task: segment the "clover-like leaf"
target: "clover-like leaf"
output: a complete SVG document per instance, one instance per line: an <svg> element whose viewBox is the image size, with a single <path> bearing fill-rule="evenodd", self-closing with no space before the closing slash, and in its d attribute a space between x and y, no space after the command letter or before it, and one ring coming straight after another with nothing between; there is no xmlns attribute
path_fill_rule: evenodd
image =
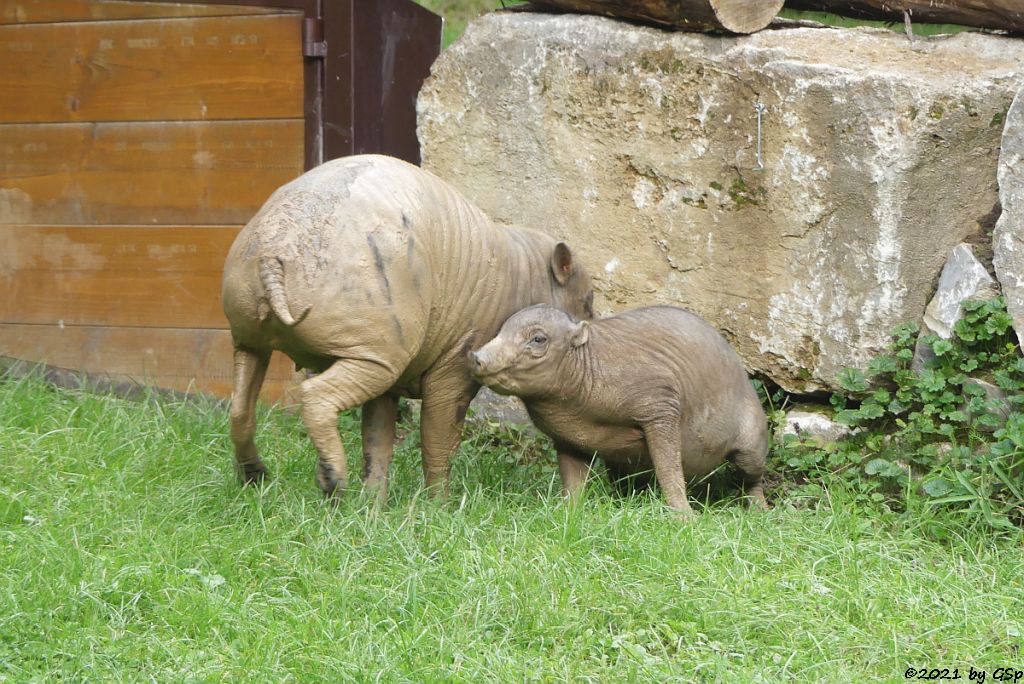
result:
<svg viewBox="0 0 1024 684"><path fill-rule="evenodd" d="M845 368L838 373L838 379L841 388L850 392L863 392L868 389L868 385L866 377L862 371L852 368Z"/></svg>
<svg viewBox="0 0 1024 684"><path fill-rule="evenodd" d="M949 495L954 489L953 485L947 480L937 477L926 481L922 485L922 490L929 496L933 498L937 498Z"/></svg>

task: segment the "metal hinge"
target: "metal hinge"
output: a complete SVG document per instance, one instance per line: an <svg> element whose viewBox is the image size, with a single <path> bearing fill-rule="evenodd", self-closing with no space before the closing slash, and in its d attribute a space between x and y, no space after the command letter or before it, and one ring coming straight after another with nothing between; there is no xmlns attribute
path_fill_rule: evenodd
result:
<svg viewBox="0 0 1024 684"><path fill-rule="evenodd" d="M324 32L323 19L311 18L306 17L303 22L302 33L302 53L304 57L319 58L325 57L327 53L327 44L323 36Z"/></svg>

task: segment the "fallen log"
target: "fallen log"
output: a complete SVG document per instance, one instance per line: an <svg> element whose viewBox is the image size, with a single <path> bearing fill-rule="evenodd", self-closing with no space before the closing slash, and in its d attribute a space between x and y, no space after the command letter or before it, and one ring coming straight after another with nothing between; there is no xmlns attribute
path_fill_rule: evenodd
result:
<svg viewBox="0 0 1024 684"><path fill-rule="evenodd" d="M766 27L782 8L784 0L534 0L531 4L541 8L548 7L561 10L617 17L681 29L706 31L715 30L743 34L753 33Z"/></svg>
<svg viewBox="0 0 1024 684"><path fill-rule="evenodd" d="M822 11L849 17L896 22L903 22L907 11L911 23L940 23L1009 31L1015 33L1024 33L1024 3L1020 0L785 0L786 8L799 10Z"/></svg>

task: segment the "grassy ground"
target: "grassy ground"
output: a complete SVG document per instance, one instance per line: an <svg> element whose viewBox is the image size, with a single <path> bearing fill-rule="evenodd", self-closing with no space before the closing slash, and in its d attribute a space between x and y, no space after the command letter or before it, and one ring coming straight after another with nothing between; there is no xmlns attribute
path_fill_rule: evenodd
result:
<svg viewBox="0 0 1024 684"><path fill-rule="evenodd" d="M376 681L395 682L616 681L901 681L907 668L977 668L1020 665L1024 562L1018 540L997 543L920 512L903 516L861 509L839 488L817 501L777 498L768 513L748 513L731 501L712 502L691 524L680 524L652 497L615 498L599 485L575 508L558 500L556 471L546 446L522 435L479 426L471 430L455 464L452 497L440 505L421 496L416 433L408 429L396 456L390 502L377 510L352 496L336 509L324 505L313 482L313 451L296 416L264 410L258 437L273 473L263 489L238 487L232 470L225 409L211 402L133 401L50 387L35 379L0 381L0 681ZM359 454L356 416L345 415L340 422L349 454Z"/></svg>

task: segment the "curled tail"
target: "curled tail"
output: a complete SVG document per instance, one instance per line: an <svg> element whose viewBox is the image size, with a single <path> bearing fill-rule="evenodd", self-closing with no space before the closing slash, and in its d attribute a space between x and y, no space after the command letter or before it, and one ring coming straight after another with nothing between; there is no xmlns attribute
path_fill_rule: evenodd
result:
<svg viewBox="0 0 1024 684"><path fill-rule="evenodd" d="M259 262L259 276L266 292L270 307L275 315L286 325L290 327L295 326L304 319L309 312L310 306L296 319L292 316L287 303L284 286L284 266L282 260L278 257L262 257Z"/></svg>

